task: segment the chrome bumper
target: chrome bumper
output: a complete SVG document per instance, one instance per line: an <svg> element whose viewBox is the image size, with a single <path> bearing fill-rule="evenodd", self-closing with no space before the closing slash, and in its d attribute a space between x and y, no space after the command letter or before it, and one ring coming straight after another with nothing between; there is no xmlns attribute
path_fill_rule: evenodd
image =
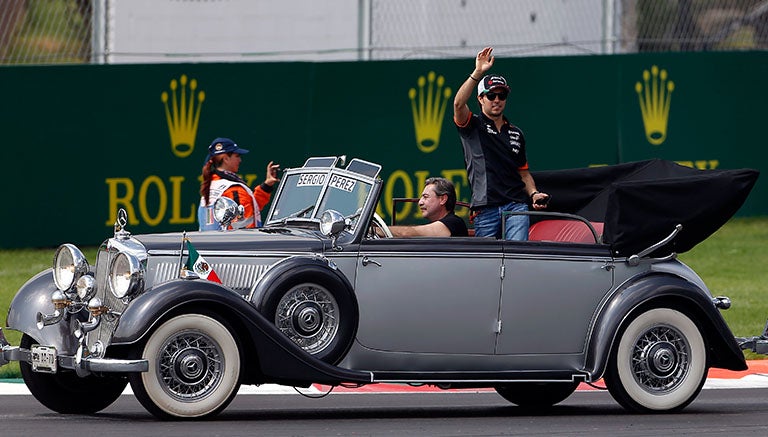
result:
<svg viewBox="0 0 768 437"><path fill-rule="evenodd" d="M13 352L19 348L13 347L7 342L2 329L0 326L0 366L7 364L11 361L18 361L18 359L13 359Z"/></svg>
<svg viewBox="0 0 768 437"><path fill-rule="evenodd" d="M58 355L57 359L59 367L87 372L108 373L123 373L144 372L148 371L148 361L143 359L127 360L122 359L100 358L90 358L88 357L79 359L75 356ZM0 328L0 366L7 364L12 361L20 361L31 362L30 350L11 345L7 341L3 333L2 328Z"/></svg>
<svg viewBox="0 0 768 437"><path fill-rule="evenodd" d="M758 354L768 355L768 320L764 327L763 333L759 336L747 337L734 337L742 350L750 350Z"/></svg>

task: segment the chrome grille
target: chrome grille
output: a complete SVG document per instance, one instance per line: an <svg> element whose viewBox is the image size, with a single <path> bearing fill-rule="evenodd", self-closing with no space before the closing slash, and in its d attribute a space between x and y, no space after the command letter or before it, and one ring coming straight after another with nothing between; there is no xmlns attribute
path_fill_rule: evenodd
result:
<svg viewBox="0 0 768 437"><path fill-rule="evenodd" d="M111 259L116 253L111 253L104 249L100 249L97 256L95 276L96 282L96 291L95 296L101 299L102 303L112 311L121 313L125 308L125 304L111 293L108 288L107 281L108 270ZM117 325L119 318L107 316L102 316L100 325L94 330L87 334L87 343L89 350L93 350L92 346L100 340L104 347L108 346L111 341L111 337Z"/></svg>

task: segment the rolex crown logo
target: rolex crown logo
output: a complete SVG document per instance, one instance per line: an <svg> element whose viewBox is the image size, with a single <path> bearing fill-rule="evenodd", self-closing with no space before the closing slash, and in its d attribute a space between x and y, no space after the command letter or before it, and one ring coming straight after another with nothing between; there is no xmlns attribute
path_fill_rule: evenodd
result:
<svg viewBox="0 0 768 437"><path fill-rule="evenodd" d="M164 105L173 153L180 158L184 158L190 155L194 149L202 103L205 98L204 90L196 93L198 84L195 79L188 81L187 75L182 75L178 80L172 79L170 83L170 93L165 91L161 93L161 100Z"/></svg>
<svg viewBox="0 0 768 437"><path fill-rule="evenodd" d="M646 70L643 71L643 82L636 82L635 89L638 95L641 112L643 120L646 138L652 145L661 145L666 139L671 99L671 95L674 89L674 82L668 79L667 71L663 69L661 71L655 64L650 71Z"/></svg>
<svg viewBox="0 0 768 437"><path fill-rule="evenodd" d="M429 72L426 77L420 76L417 81L418 89L412 87L409 91L413 116L417 145L420 150L425 153L430 153L438 147L447 103L452 93L451 89L447 87L444 88L445 80L443 76L437 76L435 72Z"/></svg>

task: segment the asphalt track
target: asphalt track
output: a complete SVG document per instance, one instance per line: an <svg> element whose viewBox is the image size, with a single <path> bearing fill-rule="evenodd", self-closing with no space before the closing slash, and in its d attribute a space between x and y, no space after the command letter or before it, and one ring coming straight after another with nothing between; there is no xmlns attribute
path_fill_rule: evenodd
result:
<svg viewBox="0 0 768 437"><path fill-rule="evenodd" d="M710 435L768 435L768 361L750 361L750 370L743 372L712 370L700 396L682 412L673 414L631 414L622 409L605 390L582 384L573 396L544 413L525 411L508 403L491 390L440 390L433 387L414 387L379 384L352 390L337 388L327 397L312 399L325 393L326 387L316 386L301 391L307 396L300 396L293 388L279 386L243 387L231 405L215 419L199 422L159 422L146 412L128 389L112 406L93 416L60 415L45 408L32 398L21 381L0 381L0 436L55 435L59 437L73 435L106 435L110 437L143 435L182 436L231 435L300 436L363 435L406 436L571 435L607 436Z"/></svg>

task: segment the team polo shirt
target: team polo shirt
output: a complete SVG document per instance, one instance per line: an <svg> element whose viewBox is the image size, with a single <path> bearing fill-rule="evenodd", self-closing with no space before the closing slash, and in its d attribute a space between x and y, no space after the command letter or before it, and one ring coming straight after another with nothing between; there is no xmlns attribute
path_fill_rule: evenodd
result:
<svg viewBox="0 0 768 437"><path fill-rule="evenodd" d="M488 206L501 206L513 201L523 203L528 201L525 185L520 176L519 170L528 170L524 135L521 130L512 124L504 117L502 129L498 131L493 121L484 114L471 114L463 125L456 123L463 147L465 163L472 193L471 206L473 210Z"/></svg>

